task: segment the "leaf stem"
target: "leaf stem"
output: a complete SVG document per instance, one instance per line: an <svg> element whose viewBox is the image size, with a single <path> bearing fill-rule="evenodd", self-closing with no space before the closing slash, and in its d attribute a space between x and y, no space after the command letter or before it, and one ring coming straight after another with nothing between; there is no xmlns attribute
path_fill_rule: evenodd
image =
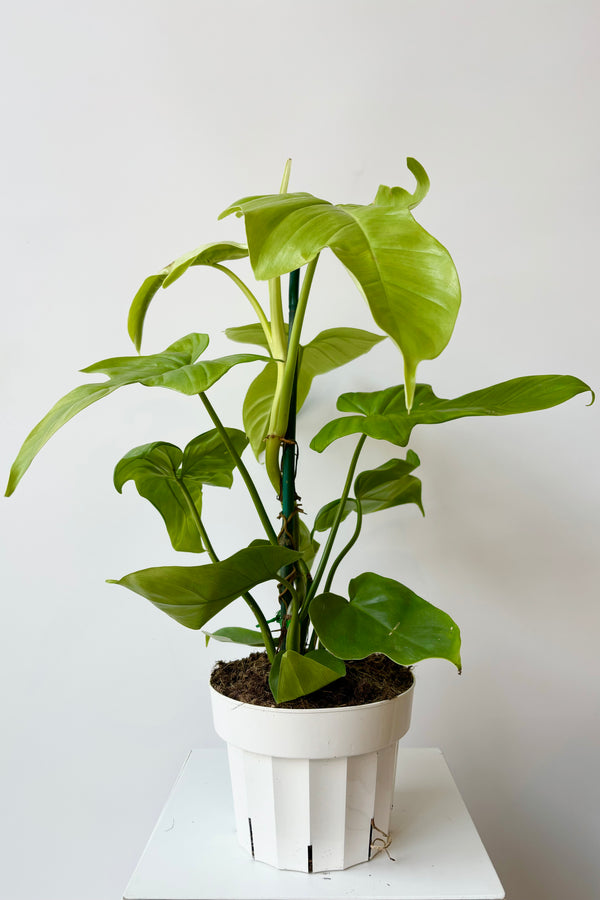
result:
<svg viewBox="0 0 600 900"><path fill-rule="evenodd" d="M334 561L331 567L326 580L324 588L325 593L329 592L337 569L344 558L347 555L358 539L361 530L363 517L361 500L356 499L356 507L357 519L355 529L350 539Z"/></svg>
<svg viewBox="0 0 600 900"><path fill-rule="evenodd" d="M212 267L223 272L231 278L244 294L251 304L256 313L264 333L270 350L273 354L273 339L270 324L257 298L243 281L231 270L227 267L216 263Z"/></svg>
<svg viewBox="0 0 600 900"><path fill-rule="evenodd" d="M205 393L200 391L199 396L224 443L240 474L246 486L268 538L271 544L278 545L277 535L270 521L255 485L246 467L228 435L227 431L221 422L217 414Z"/></svg>
<svg viewBox="0 0 600 900"><path fill-rule="evenodd" d="M307 596L301 615L306 615L310 604L318 589L322 577L326 568L342 517L342 514L348 497L358 460L367 436L364 433L360 438L354 451L350 464L341 498L338 505L333 523L326 542L313 582Z"/></svg>
<svg viewBox="0 0 600 900"><path fill-rule="evenodd" d="M276 654L276 650L272 635L267 621L259 605L249 592L246 592L241 595L253 613L257 621L265 644L265 648L270 662L272 663ZM191 514L198 529L201 539L212 562L217 563L220 561L215 551L207 533L195 503L185 484L183 479L179 479L179 483Z"/></svg>

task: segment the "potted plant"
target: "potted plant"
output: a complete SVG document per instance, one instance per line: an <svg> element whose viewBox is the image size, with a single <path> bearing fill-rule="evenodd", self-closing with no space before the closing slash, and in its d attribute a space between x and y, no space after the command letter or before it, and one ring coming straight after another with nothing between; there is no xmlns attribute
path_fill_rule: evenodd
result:
<svg viewBox="0 0 600 900"><path fill-rule="evenodd" d="M156 354L104 359L82 371L107 378L77 387L58 402L27 437L12 468L7 491L10 495L43 444L75 414L121 387L137 383L199 397L211 426L181 449L164 439L133 448L115 465L114 484L119 492L128 480L161 514L174 550L207 554L212 562L198 566L164 566L135 571L114 582L145 597L185 627L204 631L206 638L249 645L254 652L237 663L220 665L213 674L212 697L216 728L228 741L239 839L253 855L274 865L306 871L345 867L365 859L387 843L397 743L409 724L414 662L433 657L448 659L460 671L460 631L451 618L387 573L375 574L376 560L349 582L347 594L332 590L336 570L359 538L365 514L413 503L422 511L418 456L407 447L413 428L471 416L500 416L550 408L591 389L577 377L553 375L519 377L451 399L439 398L429 385L415 383L418 363L439 356L451 337L460 303L459 281L449 252L417 223L411 212L429 192L429 178L416 159L406 161L417 182L414 192L381 186L370 206L334 205L306 193L288 193L289 162L278 194L245 197L224 210L244 219L247 243L216 242L187 253L144 281L131 304L127 329L139 353L145 317L153 298L193 267L212 266L233 282L250 305L255 321L226 330L231 341L253 345L259 350L205 360L209 335L192 332ZM371 350L388 336L397 345L404 362L404 383L374 391L344 393L336 402L341 415L324 424L309 445L320 454L342 437L357 436L349 469L308 527L296 491L296 419L315 378ZM320 252L329 248L354 278L382 334L344 327L329 329L303 345L302 332ZM240 537L241 549L221 561L211 542L201 503L205 486L230 487L236 469L256 510L259 533ZM235 366L259 362L263 368L249 385L242 407L243 430L224 425L212 403L209 389ZM268 511L243 457L248 446L258 460L262 458L279 505L279 523ZM240 598L256 618L256 627L206 628L214 616ZM376 468L359 471L359 457L367 438L391 443L396 455ZM274 582L273 602L264 610L250 592L266 580ZM257 284L252 286L227 264L248 258ZM354 517L354 533L343 547L337 541L342 520ZM289 276L289 299L283 304L281 276Z"/></svg>

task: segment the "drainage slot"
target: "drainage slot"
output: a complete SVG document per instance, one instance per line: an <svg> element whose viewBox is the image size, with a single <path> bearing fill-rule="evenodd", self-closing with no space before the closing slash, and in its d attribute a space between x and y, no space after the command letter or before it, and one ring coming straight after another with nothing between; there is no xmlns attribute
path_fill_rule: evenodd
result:
<svg viewBox="0 0 600 900"><path fill-rule="evenodd" d="M307 855L308 873L313 873L313 849L312 845L308 845L307 850Z"/></svg>
<svg viewBox="0 0 600 900"><path fill-rule="evenodd" d="M253 858L255 857L254 846L253 836L252 823L250 816L248 819L249 832L251 849L252 857Z"/></svg>
<svg viewBox="0 0 600 900"><path fill-rule="evenodd" d="M373 837L374 818L371 818L370 825L369 839L368 860L371 859L373 843Z"/></svg>

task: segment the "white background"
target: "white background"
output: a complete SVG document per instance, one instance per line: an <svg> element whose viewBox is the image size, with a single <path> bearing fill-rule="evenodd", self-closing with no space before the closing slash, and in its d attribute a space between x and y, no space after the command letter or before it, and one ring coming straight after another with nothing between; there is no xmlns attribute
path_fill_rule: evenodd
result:
<svg viewBox="0 0 600 900"><path fill-rule="evenodd" d="M448 397L518 375L569 372L598 387L598 6L593 2L315 2L220 2L109 0L94 5L58 0L12 4L4 10L1 54L3 94L2 462L5 475L26 433L56 399L81 381L75 370L101 358L133 352L124 328L128 304L140 282L180 253L217 238L244 240L241 222L215 216L240 195L277 191L284 160L294 157L291 190L306 190L335 202L371 202L379 183L414 185L403 160L415 155L431 174L432 190L416 217L451 250L462 280L463 305L452 343L438 360L422 365L418 376ZM464 675L439 660L420 664L413 726L407 744L442 747L511 900L588 900L597 895L598 759L599 410L582 395L559 409L511 419L465 420L415 432L413 447L421 455L426 519L412 507L375 516L335 585L342 592L348 577L372 569L403 581L454 616L462 628ZM119 897L188 748L217 745L207 712L206 675L224 650L172 621L135 595L103 581L146 566L190 562L171 551L158 516L128 485L121 498L111 486L113 464L130 447L160 438L183 444L209 426L198 400L132 386L89 409L51 441L12 498L0 504L2 568L1 896L7 900L108 900ZM353 441L343 442L319 457L306 447L343 390L381 388L402 381L399 356L389 346L316 383L303 417L300 492L308 515L339 491ZM219 332L253 319L240 293L216 271L195 270L153 303L144 349L154 353L190 330L214 332L213 355L236 350ZM322 259L305 336L336 325L370 326L367 308L338 263ZM250 505L235 491L206 493L214 543L223 556L261 534ZM251 368L233 371L211 394L228 425L239 425L238 402ZM375 465L396 453L378 444L364 458Z"/></svg>

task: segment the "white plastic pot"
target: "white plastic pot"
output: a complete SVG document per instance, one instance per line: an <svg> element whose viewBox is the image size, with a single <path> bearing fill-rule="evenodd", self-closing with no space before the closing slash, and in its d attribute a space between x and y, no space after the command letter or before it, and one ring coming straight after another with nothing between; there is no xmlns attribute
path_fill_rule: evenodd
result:
<svg viewBox="0 0 600 900"><path fill-rule="evenodd" d="M409 690L390 700L358 706L314 710L270 708L241 703L210 689L216 732L227 742L238 840L254 858L280 869L313 872L343 869L369 859L388 831L393 797L398 741L409 728L413 690L413 685Z"/></svg>

